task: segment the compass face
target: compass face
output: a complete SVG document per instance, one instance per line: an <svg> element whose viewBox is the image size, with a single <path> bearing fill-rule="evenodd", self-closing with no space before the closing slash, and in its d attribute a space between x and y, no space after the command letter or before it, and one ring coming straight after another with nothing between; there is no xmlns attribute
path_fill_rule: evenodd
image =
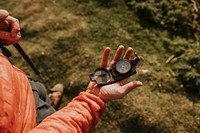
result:
<svg viewBox="0 0 200 133"><path fill-rule="evenodd" d="M129 60L122 60L118 61L116 65L116 69L119 73L124 74L128 72L131 68L131 64Z"/></svg>

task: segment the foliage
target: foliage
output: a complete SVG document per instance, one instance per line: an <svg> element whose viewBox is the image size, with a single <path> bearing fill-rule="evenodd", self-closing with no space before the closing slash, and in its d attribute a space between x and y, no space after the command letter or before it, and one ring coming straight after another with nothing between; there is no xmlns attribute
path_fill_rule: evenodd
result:
<svg viewBox="0 0 200 133"><path fill-rule="evenodd" d="M65 84L65 91L63 98L62 107L66 105L69 101L81 91L85 90L88 84L89 80L88 74L94 71L99 65L103 49L107 46L111 47L110 60L119 44L124 44L126 48L131 46L140 55L144 57L145 61L143 67L137 69L137 74L131 77L128 81L137 80L141 80L144 86L132 91L123 99L106 103L107 107L106 111L93 131L97 133L103 132L118 133L147 132L165 132L169 133L180 132L199 132L200 118L200 114L199 109L200 105L198 93L199 89L199 33L198 35L199 16L194 17L197 13L195 8L199 9L198 2L193 0L189 1L167 0L78 0L55 0L51 1L45 0L5 0L0 2L3 7L9 11L11 15L16 16L21 21L22 37L20 44L31 58L34 63L43 75L49 87L59 82ZM12 46L8 46L11 50L13 55L10 59L12 63L29 74L34 75L27 64L15 50L12 50Z"/></svg>
<svg viewBox="0 0 200 133"><path fill-rule="evenodd" d="M169 32L177 34L182 36L189 37L193 35L193 32L200 31L200 16L199 11L198 11L200 6L198 1L192 0L177 0L179 1L171 0L163 0L159 1L155 0L128 0L128 3L127 3L131 10L132 10L137 14L143 24L144 23L153 26L165 29L167 29Z"/></svg>
<svg viewBox="0 0 200 133"><path fill-rule="evenodd" d="M179 58L177 61L175 68L174 68L177 73L177 79L182 83L185 88L186 91L189 95L191 100L196 100L196 98L198 99L200 95L200 63L199 48L199 43L198 41L196 42L190 42L190 44L188 48L185 51Z"/></svg>
<svg viewBox="0 0 200 133"><path fill-rule="evenodd" d="M132 11L138 16L140 21L142 25L147 27L151 26L165 30L167 30L170 36L166 38L162 38L163 47L165 48L167 52L171 53L173 55L173 59L178 59L175 63L170 63L173 67L178 81L182 84L187 93L199 96L200 94L200 73L199 69L200 63L199 49L199 39L198 37L200 29L200 16L198 11L200 7L199 2L194 0L190 1L186 0L178 1L173 1L163 0L159 1L153 0L126 0L127 4ZM193 41L189 38L194 38L194 41Z"/></svg>

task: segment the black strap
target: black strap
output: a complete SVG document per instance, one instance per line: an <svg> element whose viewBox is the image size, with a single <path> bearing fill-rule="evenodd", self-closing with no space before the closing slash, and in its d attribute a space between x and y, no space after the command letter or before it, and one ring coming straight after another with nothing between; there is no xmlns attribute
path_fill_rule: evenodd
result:
<svg viewBox="0 0 200 133"><path fill-rule="evenodd" d="M0 49L1 49L3 54L8 58L12 56L12 54L5 46L4 48L4 44L0 43Z"/></svg>
<svg viewBox="0 0 200 133"><path fill-rule="evenodd" d="M35 74L40 75L40 73L33 64L28 56L21 47L18 43L17 43L13 45L22 56L25 60L30 66L33 70L35 73Z"/></svg>

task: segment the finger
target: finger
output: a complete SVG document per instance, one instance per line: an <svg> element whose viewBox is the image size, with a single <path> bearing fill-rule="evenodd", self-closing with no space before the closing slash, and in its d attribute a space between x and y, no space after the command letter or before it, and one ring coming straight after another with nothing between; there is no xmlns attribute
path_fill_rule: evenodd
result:
<svg viewBox="0 0 200 133"><path fill-rule="evenodd" d="M9 15L8 11L4 10L5 9L0 9L0 21L6 20L4 19Z"/></svg>
<svg viewBox="0 0 200 133"><path fill-rule="evenodd" d="M9 32L4 31L0 31L0 39L3 40L7 40L11 38L9 37L11 37Z"/></svg>
<svg viewBox="0 0 200 133"><path fill-rule="evenodd" d="M108 64L108 59L110 52L110 48L108 47L107 46L104 50L104 52L102 56L100 67L105 68L107 68Z"/></svg>
<svg viewBox="0 0 200 133"><path fill-rule="evenodd" d="M131 91L133 89L140 86L143 86L143 83L139 81L133 81L128 83L121 87L123 88L123 93L124 95Z"/></svg>
<svg viewBox="0 0 200 133"><path fill-rule="evenodd" d="M20 31L20 29L19 20L11 16L8 16L6 19L6 21L8 21L12 28L11 31L11 35L12 37L16 37L17 35Z"/></svg>
<svg viewBox="0 0 200 133"><path fill-rule="evenodd" d="M21 35L20 34L16 34L18 35L14 38L11 37L11 33L9 32L4 31L0 31L0 40L5 43L8 44L14 44L18 42L21 38Z"/></svg>
<svg viewBox="0 0 200 133"><path fill-rule="evenodd" d="M129 47L126 52L124 56L124 59L130 59L133 52L134 52L133 48Z"/></svg>
<svg viewBox="0 0 200 133"><path fill-rule="evenodd" d="M123 52L124 48L124 46L122 45L120 45L117 50L113 59L110 65L111 68L120 58Z"/></svg>
<svg viewBox="0 0 200 133"><path fill-rule="evenodd" d="M95 84L95 82L91 81L90 81L88 85L87 89L92 89Z"/></svg>

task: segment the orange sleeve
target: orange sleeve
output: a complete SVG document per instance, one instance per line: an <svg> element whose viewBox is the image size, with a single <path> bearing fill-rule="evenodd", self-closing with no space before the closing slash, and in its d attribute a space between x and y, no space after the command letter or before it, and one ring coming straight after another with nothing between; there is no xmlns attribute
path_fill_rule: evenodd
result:
<svg viewBox="0 0 200 133"><path fill-rule="evenodd" d="M101 99L94 95L86 92L81 92L78 96L73 99L67 106L56 112L50 116L43 120L43 122L41 123L36 127L32 130L31 129L30 133L36 133L41 132L39 133L50 132L58 133L65 132L71 132L75 133L84 132L90 132L97 123L100 115L102 115L105 110L105 104Z"/></svg>
<svg viewBox="0 0 200 133"><path fill-rule="evenodd" d="M36 123L36 112L34 98L33 96L31 87L27 78L26 74L11 64L5 56L0 53L0 133L15 132L21 132L23 133L28 131L34 127L35 127Z"/></svg>
<svg viewBox="0 0 200 133"><path fill-rule="evenodd" d="M4 58L4 56L0 54L0 132L9 132L9 127L13 117L14 117L14 111L13 113L14 108L13 103L14 99L13 94L14 93L13 88L12 77L12 73L10 73L12 69L10 67L6 67L10 65L8 61Z"/></svg>

